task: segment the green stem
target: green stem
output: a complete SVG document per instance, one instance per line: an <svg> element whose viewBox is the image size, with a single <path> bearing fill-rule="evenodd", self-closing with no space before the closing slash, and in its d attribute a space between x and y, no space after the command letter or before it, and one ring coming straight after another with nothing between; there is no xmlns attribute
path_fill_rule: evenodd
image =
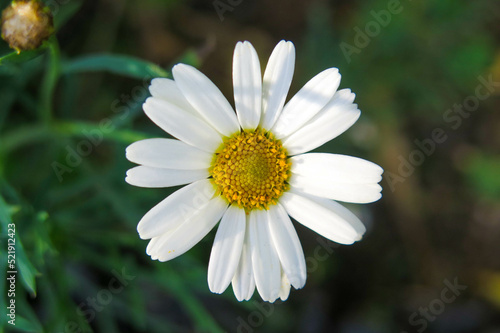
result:
<svg viewBox="0 0 500 333"><path fill-rule="evenodd" d="M52 36L48 42L49 56L47 69L42 83L40 99L40 105L39 109L41 121L47 126L50 122L52 118L53 108L53 97L55 88L60 75L61 68L60 63L60 52L58 42L55 36Z"/></svg>

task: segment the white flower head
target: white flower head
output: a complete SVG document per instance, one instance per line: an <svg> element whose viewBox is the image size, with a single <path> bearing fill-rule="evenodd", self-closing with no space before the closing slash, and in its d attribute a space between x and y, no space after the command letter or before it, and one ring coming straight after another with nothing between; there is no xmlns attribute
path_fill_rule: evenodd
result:
<svg viewBox="0 0 500 333"><path fill-rule="evenodd" d="M277 299L287 300L291 287L302 288L306 281L306 264L303 251L290 217L334 242L350 244L361 239L366 229L356 216L338 202L367 203L378 200L381 196L380 180L383 169L371 162L350 156L322 153L307 153L341 134L357 121L361 113L354 101L355 95L348 89L338 90L341 77L337 68L327 69L314 77L284 105L294 72L295 50L291 42L281 41L272 52L263 77L257 53L251 44L247 41L236 43L233 62L234 95L236 112L217 87L197 69L180 63L173 68L173 79L155 78L150 87L151 96L144 104L144 111L153 122L178 140L161 138L138 141L127 147L126 155L129 160L140 165L127 171L126 182L143 187L166 187L189 184L169 196L146 213L139 223L137 229L142 239L150 239L146 252L155 260L168 261L186 252L197 243L219 222L208 266L208 286L213 293L223 293L231 283L236 297L239 301L251 299L256 287L263 300L273 302Z"/></svg>

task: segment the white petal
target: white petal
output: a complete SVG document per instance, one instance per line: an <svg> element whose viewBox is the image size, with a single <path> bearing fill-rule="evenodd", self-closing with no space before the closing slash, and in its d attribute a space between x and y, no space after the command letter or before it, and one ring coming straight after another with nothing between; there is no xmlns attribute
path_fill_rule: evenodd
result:
<svg viewBox="0 0 500 333"><path fill-rule="evenodd" d="M193 214L207 203L215 195L215 190L209 179L198 181L182 188L173 193L158 204L145 214L138 224L137 229L139 234L142 239L146 239L159 236L168 231L176 228L185 221L190 218Z"/></svg>
<svg viewBox="0 0 500 333"><path fill-rule="evenodd" d="M280 263L270 235L267 211L261 210L254 210L250 212L249 226L250 232L250 243L252 255L252 264L256 286L259 293L264 301L273 302L278 298L281 284Z"/></svg>
<svg viewBox="0 0 500 333"><path fill-rule="evenodd" d="M290 157L291 167L291 172L309 178L320 178L332 182L361 184L366 183L377 183L381 181L382 177L383 169L374 163L360 158L345 155L324 153L309 153Z"/></svg>
<svg viewBox="0 0 500 333"><path fill-rule="evenodd" d="M303 192L318 196L341 201L359 203L367 203L377 201L381 196L380 191L383 189L377 183L382 179L381 175L384 170L374 163L359 158L343 155L320 153L310 153L308 154L298 155L290 158L292 175L289 180L289 184L293 187Z"/></svg>
<svg viewBox="0 0 500 333"><path fill-rule="evenodd" d="M225 136L230 136L239 130L239 124L236 116L231 106L220 90L216 87L214 83L198 70L191 66L183 64L179 64L173 67L172 72L176 83L188 101L208 123Z"/></svg>
<svg viewBox="0 0 500 333"><path fill-rule="evenodd" d="M280 199L287 212L297 221L321 235L333 241L343 244L351 244L360 239L366 230L364 226L358 218L350 211L335 201L315 197L299 193L293 190L284 193Z"/></svg>
<svg viewBox="0 0 500 333"><path fill-rule="evenodd" d="M246 221L245 210L233 205L228 208L221 221L216 234L210 257L208 269L208 282L210 290L215 293L221 293L225 291L235 274L241 255L245 231Z"/></svg>
<svg viewBox="0 0 500 333"><path fill-rule="evenodd" d="M374 183L367 184L351 183L340 183L317 177L312 178L293 174L288 181L291 187L300 191L306 193L319 197L331 199L345 202L356 203L370 203L379 200L381 197L381 186Z"/></svg>
<svg viewBox="0 0 500 333"><path fill-rule="evenodd" d="M285 137L294 132L315 116L333 97L340 83L341 77L337 68L330 68L317 75L304 85L304 86L285 106L281 114L277 120L272 130L273 134L279 139Z"/></svg>
<svg viewBox="0 0 500 333"><path fill-rule="evenodd" d="M211 153L215 151L222 143L222 139L219 133L198 116L192 114L184 110L173 104L158 98L151 97L146 100L143 106L146 115L156 124L166 132L190 145Z"/></svg>
<svg viewBox="0 0 500 333"><path fill-rule="evenodd" d="M174 80L166 78L156 78L151 81L151 85L149 86L149 90L152 96L158 98L162 99L175 105L182 109L187 111L193 114L197 114L196 110L192 106L186 99L182 93L177 86Z"/></svg>
<svg viewBox="0 0 500 333"><path fill-rule="evenodd" d="M149 255L151 255L152 250L154 249L160 238L160 236L158 236L151 239L150 240L146 249L146 253Z"/></svg>
<svg viewBox="0 0 500 333"><path fill-rule="evenodd" d="M246 217L246 223L245 238L243 244L241 255L238 267L232 280L232 286L235 296L238 301L249 300L252 296L254 292L255 288L255 283L252 266L251 252L250 243L249 224L248 217Z"/></svg>
<svg viewBox="0 0 500 333"><path fill-rule="evenodd" d="M297 289L302 288L305 284L307 276L306 264L302 247L294 227L288 215L283 207L279 203L268 210L270 233L281 263L281 265L286 274L291 284Z"/></svg>
<svg viewBox="0 0 500 333"><path fill-rule="evenodd" d="M249 42L245 41L244 43L238 42L236 46L233 58L233 78L234 94L236 111L241 127L245 130L253 130L258 126L261 112L262 88L262 79L259 59L255 50Z"/></svg>
<svg viewBox="0 0 500 333"><path fill-rule="evenodd" d="M188 170L195 169L209 169L213 155L178 140L159 138L155 138L138 141L128 146L126 150L126 156L128 160L135 163L152 167L175 169L184 169Z"/></svg>
<svg viewBox="0 0 500 333"><path fill-rule="evenodd" d="M269 59L264 75L262 89L263 94L262 99L262 113L260 121L261 127L268 130L271 129L283 108L293 76L295 61L295 49L292 42L286 42L282 40L274 49Z"/></svg>
<svg viewBox="0 0 500 333"><path fill-rule="evenodd" d="M337 91L333 97L329 102L330 103L334 103L340 105L352 104L353 103L355 98L355 94L349 89L342 89Z"/></svg>
<svg viewBox="0 0 500 333"><path fill-rule="evenodd" d="M175 186L187 184L199 180L204 179L209 177L208 169L188 170L169 169L144 166L138 166L128 170L125 180L128 183L135 186L149 188L159 188Z"/></svg>
<svg viewBox="0 0 500 333"><path fill-rule="evenodd" d="M341 99L337 99L335 97L311 120L298 130L283 140L283 145L287 150L290 156L306 152L316 148L329 141L341 134L356 122L360 115L360 111L355 104L343 104Z"/></svg>
<svg viewBox="0 0 500 333"><path fill-rule="evenodd" d="M282 268L281 273L281 286L279 294L279 298L283 301L287 300L288 299L291 287L290 283L285 273Z"/></svg>
<svg viewBox="0 0 500 333"><path fill-rule="evenodd" d="M160 240L157 246L158 248L156 255L159 261L167 261L175 258L183 254L199 242L217 223L221 218L227 208L227 202L219 196L214 198L193 214L189 219L185 221L176 229L172 233L168 233L166 238Z"/></svg>
<svg viewBox="0 0 500 333"><path fill-rule="evenodd" d="M160 249L159 245L163 244L163 241L169 237L176 229L176 228L169 230L159 236L153 237L150 241L146 249L146 253L151 256L152 261L153 260L158 260L159 250Z"/></svg>

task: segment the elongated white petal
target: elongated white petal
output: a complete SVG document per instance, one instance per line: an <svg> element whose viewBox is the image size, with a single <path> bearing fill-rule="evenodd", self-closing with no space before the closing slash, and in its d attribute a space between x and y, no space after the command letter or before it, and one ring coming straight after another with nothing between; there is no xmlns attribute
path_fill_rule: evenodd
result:
<svg viewBox="0 0 500 333"><path fill-rule="evenodd" d="M157 246L157 251L156 255L159 261L167 261L175 258L183 254L199 242L217 223L221 218L227 208L227 202L219 196L214 198L207 203L200 209L195 212L189 219L185 221L174 231L168 234L164 239L160 240Z"/></svg>
<svg viewBox="0 0 500 333"><path fill-rule="evenodd" d="M273 242L277 252L283 269L288 279L287 280L297 289L302 288L305 284L307 276L306 265L303 251L298 237L294 227L285 209L279 204L277 204L269 209L268 213L269 219L269 227Z"/></svg>
<svg viewBox="0 0 500 333"><path fill-rule="evenodd" d="M226 136L230 136L238 131L240 127L235 114L230 104L213 82L202 73L193 67L185 64L179 64L173 67L172 72L176 83L188 101L207 122L222 134Z"/></svg>
<svg viewBox="0 0 500 333"><path fill-rule="evenodd" d="M294 132L315 116L333 97L340 83L341 77L337 68L330 68L318 74L308 82L304 86L285 106L274 126L272 130L273 134L279 139L285 137Z"/></svg>
<svg viewBox="0 0 500 333"><path fill-rule="evenodd" d="M302 194L293 190L284 193L280 200L289 215L302 224L321 235L333 241L343 244L351 244L360 239L366 230L361 221L350 211L335 201Z"/></svg>
<svg viewBox="0 0 500 333"><path fill-rule="evenodd" d="M225 291L234 276L240 260L245 233L246 221L245 210L233 205L228 208L223 217L218 228L213 245L210 257L208 269L208 282L210 290L214 293L221 293Z"/></svg>
<svg viewBox="0 0 500 333"><path fill-rule="evenodd" d="M164 243L162 242L169 237L170 237L172 233L177 229L175 228L165 232L159 236L153 237L150 241L146 249L146 253L151 256L152 261L153 260L158 260L159 250L162 247L158 246Z"/></svg>
<svg viewBox="0 0 500 333"><path fill-rule="evenodd" d="M174 229L187 220L198 210L211 200L216 191L208 179L206 180L200 180L184 187L178 190L166 198L146 213L137 226L137 230L141 239L146 239L161 235L169 230Z"/></svg>
<svg viewBox="0 0 500 333"><path fill-rule="evenodd" d="M145 113L152 121L169 134L183 141L188 144L208 152L213 153L222 144L222 139L219 133L198 116L192 114L184 110L173 104L158 98L151 97L146 100L143 106Z"/></svg>
<svg viewBox="0 0 500 333"><path fill-rule="evenodd" d="M151 238L148 244L146 249L146 253L149 255L151 255L151 251L153 251L161 236L159 236Z"/></svg>
<svg viewBox="0 0 500 333"><path fill-rule="evenodd" d="M198 169L209 169L213 155L178 140L158 138L148 139L135 142L128 146L126 150L126 156L129 161L146 166L162 168L191 170Z"/></svg>
<svg viewBox="0 0 500 333"><path fill-rule="evenodd" d="M315 117L295 132L283 140L283 145L287 150L290 155L297 155L314 149L331 140L341 134L356 122L360 115L360 111L355 104L340 104L341 100L334 97Z"/></svg>
<svg viewBox="0 0 500 333"><path fill-rule="evenodd" d="M235 295L238 301L249 300L252 296L255 290L255 282L252 264L251 251L250 244L249 223L249 219L247 215L246 222L245 235L239 263L231 284Z"/></svg>
<svg viewBox="0 0 500 333"><path fill-rule="evenodd" d="M329 102L330 103L334 103L338 105L345 105L354 103L355 95L350 89L340 89L342 90L338 90Z"/></svg>
<svg viewBox="0 0 500 333"><path fill-rule="evenodd" d="M262 210L254 210L250 212L249 228L250 230L250 243L252 255L252 264L256 286L259 293L264 301L273 302L278 298L281 285L280 262L270 235L267 212Z"/></svg>
<svg viewBox="0 0 500 333"><path fill-rule="evenodd" d="M281 285L279 294L279 298L283 301L287 300L289 296L291 287L291 285L283 269L281 269Z"/></svg>
<svg viewBox="0 0 500 333"><path fill-rule="evenodd" d="M177 86L174 80L166 78L156 78L151 81L151 85L149 86L149 90L152 96L158 98L162 99L177 106L182 109L191 113L192 114L197 114L196 110L192 106L186 99L182 93Z"/></svg>
<svg viewBox="0 0 500 333"><path fill-rule="evenodd" d="M137 166L127 171L125 181L131 185L148 188L157 188L168 187L187 184L199 180L204 179L209 177L208 169L188 170L169 169L144 166Z"/></svg>
<svg viewBox="0 0 500 333"><path fill-rule="evenodd" d="M359 203L368 203L380 199L382 188L377 184L382 178L383 169L371 162L358 158L344 155L320 153L311 153L294 156L290 159L292 166L292 175L289 180L289 184L294 188L313 195L341 201Z"/></svg>
<svg viewBox="0 0 500 333"><path fill-rule="evenodd" d="M272 128L283 108L291 83L293 77L295 61L295 49L293 43L282 40L275 48L272 53L267 64L263 79L262 92L262 113L260 121L261 127L268 130Z"/></svg>
<svg viewBox="0 0 500 333"><path fill-rule="evenodd" d="M258 126L261 114L262 94L262 78L260 64L257 53L251 44L247 41L243 42L238 42L236 46L233 58L233 79L234 93L236 112L242 129L247 130L253 130Z"/></svg>
<svg viewBox="0 0 500 333"><path fill-rule="evenodd" d="M379 200L381 197L381 186L374 183L341 183L315 177L314 178L297 175L292 175L289 180L289 183L291 187L305 193L324 198L353 203L370 203Z"/></svg>
<svg viewBox="0 0 500 333"><path fill-rule="evenodd" d="M342 183L367 184L380 182L382 178L383 169L375 163L359 158L345 155L324 153L309 153L294 156L290 158L291 165L291 172L309 178L319 178L330 181Z"/></svg>

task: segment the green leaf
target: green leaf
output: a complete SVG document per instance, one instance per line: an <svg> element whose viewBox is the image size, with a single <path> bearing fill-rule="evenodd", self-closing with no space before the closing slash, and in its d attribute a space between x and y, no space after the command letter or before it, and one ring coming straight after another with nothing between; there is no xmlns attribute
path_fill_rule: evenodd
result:
<svg viewBox="0 0 500 333"><path fill-rule="evenodd" d="M16 315L15 324L14 328L15 327L16 331L27 332L32 332L41 333L44 331L39 326L34 323L33 323L17 314ZM12 324L8 324L9 326Z"/></svg>
<svg viewBox="0 0 500 333"><path fill-rule="evenodd" d="M71 122L59 122L54 124L53 130L58 133L66 136L77 137L85 137L84 133L92 131L97 131L102 134L103 138L105 139L128 144L144 139L151 138L151 135L130 130L123 130L117 129L114 125L110 123L106 125L83 122L78 122L75 121Z"/></svg>
<svg viewBox="0 0 500 333"><path fill-rule="evenodd" d="M16 232L16 262L17 268L20 274L21 281L30 294L36 295L36 287L35 276L39 273L31 263L25 253L24 248L20 239Z"/></svg>
<svg viewBox="0 0 500 333"><path fill-rule="evenodd" d="M39 48L34 50L30 50L22 51L19 53L15 51L1 57L0 58L0 66L17 64L25 62L30 60L40 55L44 52L48 45L45 41Z"/></svg>
<svg viewBox="0 0 500 333"><path fill-rule="evenodd" d="M36 295L36 290L35 277L38 273L27 257L25 252L21 241L19 237L18 230L15 228L16 232L15 236L16 262L16 267L22 282L24 286L32 295ZM2 197L0 195L0 221L6 234L8 230L8 225L13 223L9 207Z"/></svg>
<svg viewBox="0 0 500 333"><path fill-rule="evenodd" d="M0 222L4 230L7 231L7 225L11 223L12 223L8 205L7 205L2 196L0 196Z"/></svg>
<svg viewBox="0 0 500 333"><path fill-rule="evenodd" d="M156 77L167 77L171 75L168 72L159 66L152 63L128 56L118 55L96 55L88 56L76 59L63 64L62 73L65 74L86 72L105 71L115 74L141 79Z"/></svg>

